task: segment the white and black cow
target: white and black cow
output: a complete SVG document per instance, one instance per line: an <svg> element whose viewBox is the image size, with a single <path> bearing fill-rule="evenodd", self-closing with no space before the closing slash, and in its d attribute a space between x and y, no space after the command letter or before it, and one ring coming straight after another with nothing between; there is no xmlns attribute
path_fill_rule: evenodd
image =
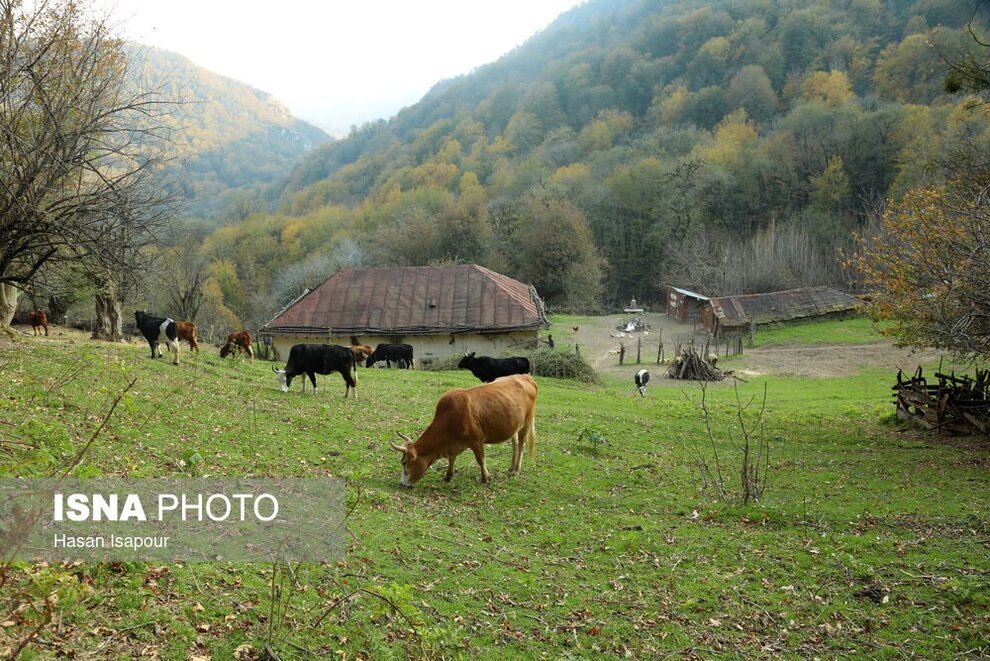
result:
<svg viewBox="0 0 990 661"><path fill-rule="evenodd" d="M148 342L151 348L152 358L161 357L160 343L165 342L173 356L173 364L179 364L179 347L177 339L178 334L176 322L169 318L150 315L144 310L135 311L135 320L138 329Z"/></svg>
<svg viewBox="0 0 990 661"><path fill-rule="evenodd" d="M649 381L650 377L649 373L645 368L637 372L634 377L634 382L640 393L644 398L646 395L646 387Z"/></svg>
<svg viewBox="0 0 990 661"><path fill-rule="evenodd" d="M338 371L345 381L345 398L349 396L349 392L353 388L357 400L357 372L354 354L350 348L337 345L311 344L298 344L291 347L287 363L284 369L271 368L279 377L280 389L287 393L294 377L300 375L307 375L312 383L314 395L317 390L315 374L325 375Z"/></svg>
<svg viewBox="0 0 990 661"><path fill-rule="evenodd" d="M375 362L384 361L388 367L391 367L391 363L395 362L399 368L414 368L413 346L406 344L387 344L383 343L377 345L373 353L366 358L366 367L370 368Z"/></svg>
<svg viewBox="0 0 990 661"><path fill-rule="evenodd" d="M496 358L486 356L476 357L474 351L465 355L458 364L458 369L468 369L477 378L484 382L491 382L500 377L516 374L530 374L530 362L528 358L524 357Z"/></svg>

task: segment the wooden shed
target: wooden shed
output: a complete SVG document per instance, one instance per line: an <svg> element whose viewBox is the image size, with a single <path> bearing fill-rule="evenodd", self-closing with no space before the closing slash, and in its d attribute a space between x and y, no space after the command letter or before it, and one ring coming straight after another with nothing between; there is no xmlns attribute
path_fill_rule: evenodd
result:
<svg viewBox="0 0 990 661"><path fill-rule="evenodd" d="M669 317L677 319L682 322L695 322L699 320L700 316L710 299L705 296L689 290L668 285L667 292L667 298L666 313Z"/></svg>
<svg viewBox="0 0 990 661"><path fill-rule="evenodd" d="M412 345L417 362L455 353L470 351L491 355L537 346L539 331L549 327L542 301L533 287L477 265L348 268L339 271L289 305L258 332L271 338L278 355L285 359L292 345L299 343L326 343L349 344L352 337L363 344L404 343Z"/></svg>
<svg viewBox="0 0 990 661"><path fill-rule="evenodd" d="M859 299L832 288L820 286L757 294L738 295L712 298L703 309L701 316L702 325L715 336L744 331L755 325L815 318L844 316L854 313L861 303Z"/></svg>

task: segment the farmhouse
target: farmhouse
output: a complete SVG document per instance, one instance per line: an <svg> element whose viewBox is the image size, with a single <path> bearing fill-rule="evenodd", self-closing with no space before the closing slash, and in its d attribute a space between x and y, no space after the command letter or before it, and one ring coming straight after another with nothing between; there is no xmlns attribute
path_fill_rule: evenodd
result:
<svg viewBox="0 0 990 661"><path fill-rule="evenodd" d="M695 322L699 320L702 311L709 301L709 297L681 288L669 286L667 290L667 300L666 313L668 317L677 319L682 322Z"/></svg>
<svg viewBox="0 0 990 661"><path fill-rule="evenodd" d="M845 316L855 312L860 303L859 299L829 287L820 286L757 294L739 295L711 298L701 312L701 323L711 333L716 336L748 330L750 326L801 319Z"/></svg>
<svg viewBox="0 0 990 661"><path fill-rule="evenodd" d="M292 345L300 343L327 343L350 344L352 337L362 344L403 343L412 345L417 363L446 355L471 351L492 355L537 347L539 330L549 328L542 301L533 287L477 265L348 268L339 271L292 303L261 329L261 333L269 336L279 356L286 357Z"/></svg>

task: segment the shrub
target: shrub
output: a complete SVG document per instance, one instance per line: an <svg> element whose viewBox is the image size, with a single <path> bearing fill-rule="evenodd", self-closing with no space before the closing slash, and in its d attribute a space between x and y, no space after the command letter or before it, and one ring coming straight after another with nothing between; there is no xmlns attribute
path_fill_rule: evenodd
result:
<svg viewBox="0 0 990 661"><path fill-rule="evenodd" d="M540 376L574 379L582 382L597 384L601 382L597 373L581 354L574 352L562 352L549 349L541 349L536 351L525 354L530 360L532 374Z"/></svg>

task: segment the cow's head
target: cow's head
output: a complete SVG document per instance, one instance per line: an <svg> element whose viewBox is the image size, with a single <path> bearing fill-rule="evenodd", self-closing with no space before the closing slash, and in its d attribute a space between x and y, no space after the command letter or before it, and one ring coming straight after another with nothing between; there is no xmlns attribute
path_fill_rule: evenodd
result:
<svg viewBox="0 0 990 661"><path fill-rule="evenodd" d="M469 352L471 353L466 353L459 363L458 366L459 369L465 369L469 368L473 361L475 356L475 352Z"/></svg>
<svg viewBox="0 0 990 661"><path fill-rule="evenodd" d="M277 374L279 379L279 384L281 392L288 392L292 377L288 375L285 369L278 369L273 366L272 368L273 372Z"/></svg>
<svg viewBox="0 0 990 661"><path fill-rule="evenodd" d="M396 433L406 442L404 446L390 443L392 449L402 454L401 464L402 466L402 473L400 481L401 486L408 487L412 487L416 482L420 480L429 468L429 463L425 457L418 455L413 442L409 437L399 432Z"/></svg>
<svg viewBox="0 0 990 661"><path fill-rule="evenodd" d="M224 358L229 355L233 348L233 343L229 341L220 349L220 358Z"/></svg>
<svg viewBox="0 0 990 661"><path fill-rule="evenodd" d="M374 363L375 362L373 353L366 358L365 363L366 368L371 368Z"/></svg>

